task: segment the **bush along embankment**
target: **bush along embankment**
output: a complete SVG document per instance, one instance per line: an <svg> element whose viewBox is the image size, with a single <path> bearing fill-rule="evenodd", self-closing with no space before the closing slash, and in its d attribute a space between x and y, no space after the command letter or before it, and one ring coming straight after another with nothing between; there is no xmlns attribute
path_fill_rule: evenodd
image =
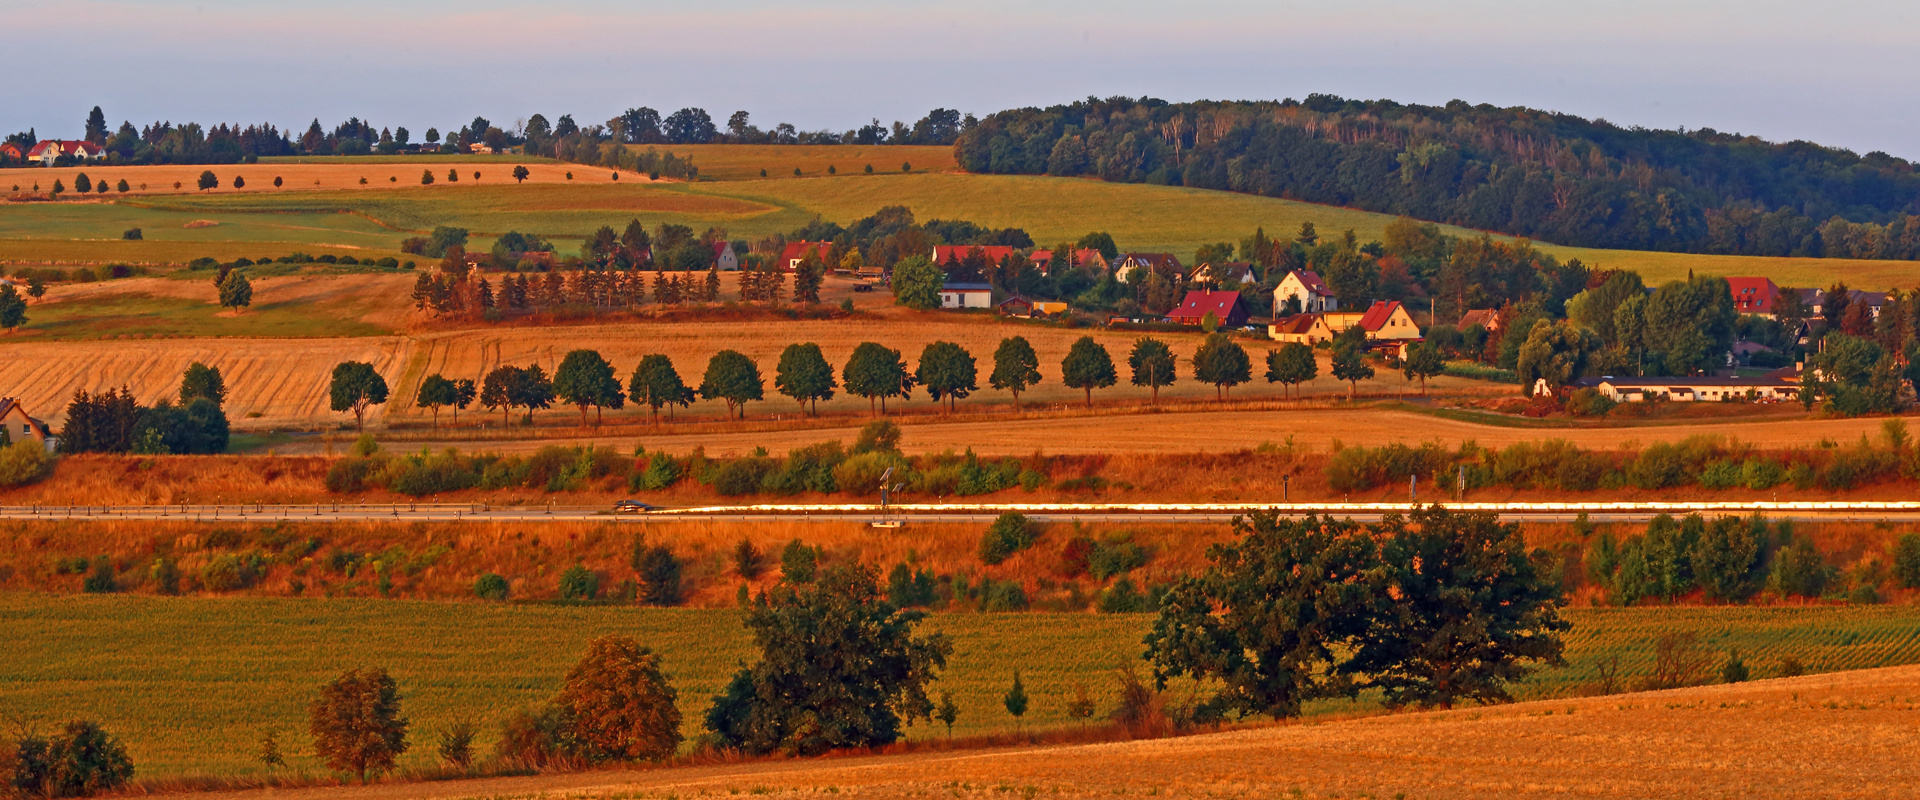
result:
<svg viewBox="0 0 1920 800"><path fill-rule="evenodd" d="M1884 483L1920 480L1920 450L1909 442L1903 420L1889 420L1878 444L1864 438L1848 446L1825 440L1805 449L1764 451L1723 437L1702 435L1670 443L1654 443L1634 452L1586 450L1563 440L1520 442L1504 448L1485 448L1469 442L1455 449L1436 443L1338 448L1325 463L1324 474L1330 489L1342 492L1406 485L1411 477L1448 491L1496 488L1577 492L1694 488L1710 490L1790 488L1799 491L1847 491Z"/></svg>

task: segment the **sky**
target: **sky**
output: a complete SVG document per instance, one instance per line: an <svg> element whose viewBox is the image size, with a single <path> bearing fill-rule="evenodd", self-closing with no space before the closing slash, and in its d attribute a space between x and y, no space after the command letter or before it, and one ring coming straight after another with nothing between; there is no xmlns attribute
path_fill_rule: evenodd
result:
<svg viewBox="0 0 1920 800"><path fill-rule="evenodd" d="M970 2L709 0L679 3L615 0L8 0L9 81L0 98L0 132L34 128L42 138L78 138L88 109L100 104L110 121L268 122L301 130L316 116L328 128L352 115L388 127L457 129L478 114L505 128L534 113L601 122L630 107L702 107L719 123L739 109L763 129L787 121L804 130L850 130L873 118L911 122L937 106L975 113L1117 95L1178 101L1301 98L1312 92L1440 105L1450 100L1528 106L1651 128L1706 128L1920 159L1920 5L1892 0L1815 3L1804 0L1588 0L1579 3L1506 0L1309 2L1225 0L974 0Z"/></svg>

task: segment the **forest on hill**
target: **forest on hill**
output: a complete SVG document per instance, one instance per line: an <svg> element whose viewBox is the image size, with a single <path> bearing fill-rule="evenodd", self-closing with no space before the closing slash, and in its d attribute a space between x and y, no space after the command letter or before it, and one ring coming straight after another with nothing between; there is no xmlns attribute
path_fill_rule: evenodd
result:
<svg viewBox="0 0 1920 800"><path fill-rule="evenodd" d="M1113 98L997 112L966 128L955 145L958 162L972 172L1077 176L1235 191L1365 209L1578 246L1740 255L1920 259L1920 177L1913 163L1878 151L1864 155L1802 141L1780 143L1712 130L1651 130L1541 110L1450 102L1444 106L1405 105L1388 100L1359 101L1315 93L1303 101L1169 103L1152 99Z"/></svg>

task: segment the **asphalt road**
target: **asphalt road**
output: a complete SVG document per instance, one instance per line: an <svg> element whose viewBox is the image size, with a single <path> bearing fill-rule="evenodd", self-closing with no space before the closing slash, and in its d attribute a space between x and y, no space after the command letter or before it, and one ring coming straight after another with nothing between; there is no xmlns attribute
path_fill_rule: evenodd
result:
<svg viewBox="0 0 1920 800"><path fill-rule="evenodd" d="M901 504L883 512L878 506L851 504L723 506L657 509L649 512L617 514L604 506L501 506L445 504L355 505L0 506L0 520L157 520L208 523L255 522L480 521L536 524L565 521L646 522L650 521L986 522L1007 511L1018 511L1035 520L1128 523L1223 523L1253 510L1270 509L1289 517L1316 513L1373 522L1390 513L1404 513L1410 506L1378 503L1295 504ZM1644 522L1660 514L1744 515L1759 512L1771 518L1804 521L1920 522L1920 502L1673 503L1482 503L1450 504L1454 509L1494 511L1506 522L1571 522L1584 512L1590 522Z"/></svg>

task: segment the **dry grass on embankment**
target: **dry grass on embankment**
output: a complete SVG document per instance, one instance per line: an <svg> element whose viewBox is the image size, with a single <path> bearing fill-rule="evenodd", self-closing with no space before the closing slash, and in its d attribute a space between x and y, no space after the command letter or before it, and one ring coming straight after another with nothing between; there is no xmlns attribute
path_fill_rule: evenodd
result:
<svg viewBox="0 0 1920 800"><path fill-rule="evenodd" d="M1303 724L1280 725L1169 739L735 764L339 789L275 790L277 800L503 797L674 797L744 794L772 797L969 797L1084 798L1141 795L1189 797L1628 798L1906 798L1920 777L1920 762L1909 756L1920 743L1920 667L1907 666L1615 696L1565 699ZM218 795L221 799L265 796L255 792Z"/></svg>

